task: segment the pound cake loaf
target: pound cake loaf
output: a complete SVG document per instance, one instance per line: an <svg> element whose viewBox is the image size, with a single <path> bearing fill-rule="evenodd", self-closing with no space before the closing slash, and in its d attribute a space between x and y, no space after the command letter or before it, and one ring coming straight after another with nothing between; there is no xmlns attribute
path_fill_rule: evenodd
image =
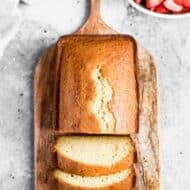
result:
<svg viewBox="0 0 190 190"><path fill-rule="evenodd" d="M131 37L122 35L91 36L87 35L83 36L78 35L74 36L67 36L60 40L58 44L60 51L57 60L60 61L59 111L59 131L66 133L109 134L132 134L137 132L138 126L138 94L136 56L136 43Z"/></svg>
<svg viewBox="0 0 190 190"><path fill-rule="evenodd" d="M132 190L135 182L134 169L130 168L114 174L109 175L92 177L86 177L67 173L60 170L55 170L53 174L54 177L57 182L59 190Z"/></svg>
<svg viewBox="0 0 190 190"><path fill-rule="evenodd" d="M135 149L134 145L132 141L129 137L123 136L93 136L63 136L58 138L55 147L55 151L57 152L58 164L59 168L66 172L83 176L97 176L110 174L115 173L128 168L132 166L135 161Z"/></svg>

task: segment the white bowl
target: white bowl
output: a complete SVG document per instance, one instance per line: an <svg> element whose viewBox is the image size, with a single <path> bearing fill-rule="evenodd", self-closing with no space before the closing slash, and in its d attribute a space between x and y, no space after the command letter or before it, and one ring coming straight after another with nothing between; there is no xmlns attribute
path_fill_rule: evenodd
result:
<svg viewBox="0 0 190 190"><path fill-rule="evenodd" d="M176 14L178 15L174 14L166 14L158 13L151 11L148 9L144 7L139 4L135 3L134 0L128 0L129 3L135 8L141 12L142 12L151 16L162 18L170 19L174 19L185 18L190 17L190 13L186 13Z"/></svg>

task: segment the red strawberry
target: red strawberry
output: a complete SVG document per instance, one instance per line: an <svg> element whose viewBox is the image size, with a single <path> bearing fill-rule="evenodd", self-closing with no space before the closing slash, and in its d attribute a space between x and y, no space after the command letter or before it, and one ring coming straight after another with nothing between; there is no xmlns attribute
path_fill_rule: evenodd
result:
<svg viewBox="0 0 190 190"><path fill-rule="evenodd" d="M190 0L183 0L183 6L189 8L190 8Z"/></svg>
<svg viewBox="0 0 190 190"><path fill-rule="evenodd" d="M172 12L175 14L185 13L190 12L190 8L184 7L183 8L180 12Z"/></svg>
<svg viewBox="0 0 190 190"><path fill-rule="evenodd" d="M175 3L182 6L189 8L190 8L190 0L174 0Z"/></svg>
<svg viewBox="0 0 190 190"><path fill-rule="evenodd" d="M169 13L170 11L162 4L160 5L155 8L155 10L156 12L161 13Z"/></svg>
<svg viewBox="0 0 190 190"><path fill-rule="evenodd" d="M164 1L162 0L146 0L146 7L150 9L150 8L155 7L159 5Z"/></svg>
<svg viewBox="0 0 190 190"><path fill-rule="evenodd" d="M139 4L141 3L141 0L135 0L136 3Z"/></svg>
<svg viewBox="0 0 190 190"><path fill-rule="evenodd" d="M179 5L183 6L183 0L174 0L175 3Z"/></svg>
<svg viewBox="0 0 190 190"><path fill-rule="evenodd" d="M163 3L166 8L174 12L179 12L183 10L183 6L177 4L172 0L165 0L164 3Z"/></svg>
<svg viewBox="0 0 190 190"><path fill-rule="evenodd" d="M184 7L182 11L182 13L185 13L190 12L190 8Z"/></svg>

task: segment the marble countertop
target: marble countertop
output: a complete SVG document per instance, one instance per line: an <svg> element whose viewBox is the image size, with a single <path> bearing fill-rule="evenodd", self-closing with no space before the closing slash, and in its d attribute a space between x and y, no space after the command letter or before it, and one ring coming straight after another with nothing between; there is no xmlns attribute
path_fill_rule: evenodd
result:
<svg viewBox="0 0 190 190"><path fill-rule="evenodd" d="M36 62L41 54L46 51L49 46L56 41L59 36L74 32L86 19L89 5L87 0L72 0L68 1L58 0L56 2L51 0L31 0L31 5L20 4L18 8L21 15L21 21L16 34L12 36L12 41L8 44L0 61L0 171L0 190L7 190L17 189L22 190L33 190L33 104L32 100L33 96L33 73ZM140 43L150 51L156 61L158 72L160 99L160 122L161 144L162 180L164 190L190 190L190 129L189 125L190 121L190 34L190 18L178 20L166 20L150 17L138 12L128 5L127 0L101 0L101 11L102 17L106 23L119 32L125 34L132 34L136 39Z"/></svg>

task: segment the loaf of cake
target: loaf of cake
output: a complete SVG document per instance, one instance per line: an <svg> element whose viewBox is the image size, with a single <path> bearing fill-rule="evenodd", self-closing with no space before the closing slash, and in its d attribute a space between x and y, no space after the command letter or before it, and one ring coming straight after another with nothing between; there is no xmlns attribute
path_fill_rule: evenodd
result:
<svg viewBox="0 0 190 190"><path fill-rule="evenodd" d="M74 133L95 134L119 134L123 135L136 133L138 129L138 96L136 50L136 43L130 36L120 35L93 36L87 35L83 36L78 35L74 36L68 36L59 40L58 44L59 52L57 56L57 60L60 64L59 101L59 114L58 119L59 131L70 134Z"/></svg>
<svg viewBox="0 0 190 190"><path fill-rule="evenodd" d="M63 136L58 138L55 146L55 150L57 153L58 163L58 167L65 172L74 174L82 176L95 176L106 175L122 171L130 167L134 164L135 160L135 149L134 145L132 141L129 137L123 136L94 136L90 135L86 136L80 135L82 136Z"/></svg>

